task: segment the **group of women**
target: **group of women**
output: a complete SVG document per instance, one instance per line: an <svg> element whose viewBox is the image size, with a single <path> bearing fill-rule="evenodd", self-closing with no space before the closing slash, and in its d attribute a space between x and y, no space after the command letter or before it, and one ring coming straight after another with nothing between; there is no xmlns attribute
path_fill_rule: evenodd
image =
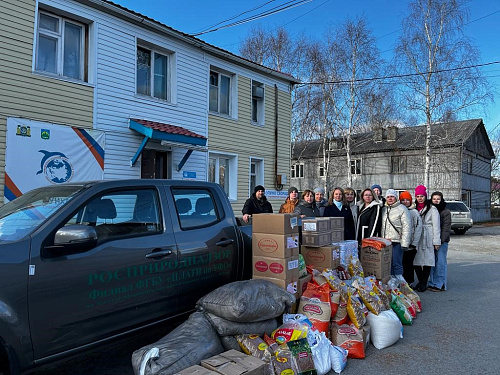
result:
<svg viewBox="0 0 500 375"><path fill-rule="evenodd" d="M414 276L417 275L417 282L412 286L421 293L428 289L434 291L445 291L447 287L447 254L451 228L451 216L441 192L435 191L428 200L426 186L420 185L415 188L415 203L410 192L404 191L399 194L393 189L388 189L384 198L380 185L373 185L372 187L364 189L357 200L356 192L351 188L336 188L332 190L329 201L325 200L325 192L323 188L307 189L302 192L301 199L298 198L298 190L292 186L288 191L289 195L280 209L279 213L296 212L302 217L344 217L344 240L358 240L360 248L363 238L380 237L390 239L393 247L391 269L391 275L401 274L411 286L415 281Z"/></svg>

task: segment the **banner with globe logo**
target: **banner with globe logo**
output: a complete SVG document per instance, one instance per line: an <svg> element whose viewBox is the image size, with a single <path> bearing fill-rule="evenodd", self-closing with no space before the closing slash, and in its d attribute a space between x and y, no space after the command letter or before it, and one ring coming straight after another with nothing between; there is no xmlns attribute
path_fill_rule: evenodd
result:
<svg viewBox="0 0 500 375"><path fill-rule="evenodd" d="M105 132L68 126L58 125L18 118L7 118L7 126L4 201L8 202L28 191L38 187L68 183L103 179Z"/></svg>

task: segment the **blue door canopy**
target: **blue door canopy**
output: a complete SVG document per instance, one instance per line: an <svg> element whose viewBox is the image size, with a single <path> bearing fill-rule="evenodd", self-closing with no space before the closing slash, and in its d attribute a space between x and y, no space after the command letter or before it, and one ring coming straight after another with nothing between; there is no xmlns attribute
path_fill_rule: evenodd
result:
<svg viewBox="0 0 500 375"><path fill-rule="evenodd" d="M185 155L190 155L194 149L195 150L207 152L207 137L203 136L179 126L145 120L135 119L129 119L129 128L143 135L144 138L135 155L131 160L131 165L134 165L149 140L152 139L161 141L162 145L168 145L187 149L188 153Z"/></svg>

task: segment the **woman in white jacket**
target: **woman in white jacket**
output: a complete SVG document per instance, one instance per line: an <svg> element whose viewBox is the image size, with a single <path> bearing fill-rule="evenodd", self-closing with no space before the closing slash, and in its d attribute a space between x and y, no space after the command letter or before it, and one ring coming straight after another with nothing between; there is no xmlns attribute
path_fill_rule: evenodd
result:
<svg viewBox="0 0 500 375"><path fill-rule="evenodd" d="M417 251L417 247L421 237L423 227L422 220L419 213L416 209L416 205L412 203L413 199L411 194L407 191L400 192L399 198L400 202L408 208L411 220L411 232L409 250L405 251L403 255L403 276L409 285L412 285L414 281L414 268L413 264Z"/></svg>
<svg viewBox="0 0 500 375"><path fill-rule="evenodd" d="M382 210L382 219L381 236L391 240L392 244L392 252L391 275L403 275L403 266L402 261L404 252L407 251L410 244L411 226L411 220L407 208L398 201L397 194L394 189L388 189L386 193L386 203Z"/></svg>
<svg viewBox="0 0 500 375"><path fill-rule="evenodd" d="M438 250L441 244L440 231L440 218L438 210L433 206L431 201L427 199L426 186L420 185L415 188L415 194L417 203L416 207L420 214L423 224L423 232L417 247L417 253L414 260L414 268L418 279L418 283L415 288L418 292L423 292L427 289L427 285L431 269L435 264L435 257L434 250Z"/></svg>

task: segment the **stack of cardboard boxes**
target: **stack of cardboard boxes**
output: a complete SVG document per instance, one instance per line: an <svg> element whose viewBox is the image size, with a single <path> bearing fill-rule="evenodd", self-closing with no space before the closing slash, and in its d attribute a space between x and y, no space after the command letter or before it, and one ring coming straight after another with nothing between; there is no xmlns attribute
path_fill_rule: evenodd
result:
<svg viewBox="0 0 500 375"><path fill-rule="evenodd" d="M301 252L307 265L311 265L320 270L327 268L334 269L340 265L339 252L339 246L331 244L334 241L342 241L344 237L344 227L343 218L331 217L333 218L306 218L302 220L302 243Z"/></svg>
<svg viewBox="0 0 500 375"><path fill-rule="evenodd" d="M260 214L253 215L252 242L253 279L266 279L294 294L298 297L297 290L297 285L299 276L298 269L299 241L298 214Z"/></svg>

